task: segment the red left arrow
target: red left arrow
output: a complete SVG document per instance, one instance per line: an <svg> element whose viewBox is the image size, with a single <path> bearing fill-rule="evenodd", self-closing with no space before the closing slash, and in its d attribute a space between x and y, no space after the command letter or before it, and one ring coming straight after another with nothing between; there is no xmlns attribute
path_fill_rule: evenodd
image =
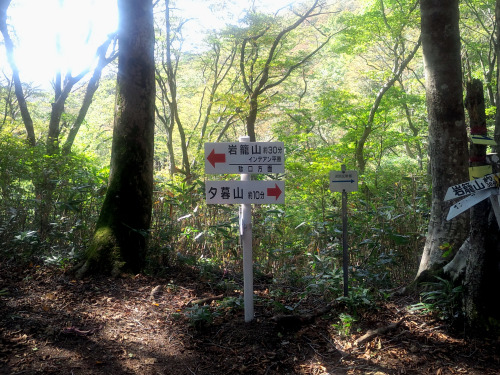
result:
<svg viewBox="0 0 500 375"><path fill-rule="evenodd" d="M274 196L276 199L277 200L281 194L282 192L278 185L276 183L274 188L267 188L267 195L271 197Z"/></svg>
<svg viewBox="0 0 500 375"><path fill-rule="evenodd" d="M226 161L226 157L225 153L219 153L221 154L215 153L215 149L212 150L212 151L207 158L207 159L215 169L215 163L225 163Z"/></svg>

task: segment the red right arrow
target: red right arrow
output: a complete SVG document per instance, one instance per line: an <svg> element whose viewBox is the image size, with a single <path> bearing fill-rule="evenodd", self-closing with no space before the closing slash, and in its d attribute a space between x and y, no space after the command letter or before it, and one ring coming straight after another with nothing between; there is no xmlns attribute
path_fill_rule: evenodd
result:
<svg viewBox="0 0 500 375"><path fill-rule="evenodd" d="M225 153L217 154L215 153L215 149L212 150L212 151L207 158L207 159L212 165L215 169L215 164L218 163L225 163L226 161L226 157Z"/></svg>
<svg viewBox="0 0 500 375"><path fill-rule="evenodd" d="M274 188L267 188L267 195L270 196L274 196L276 199L277 200L281 194L282 192L278 185L276 183Z"/></svg>

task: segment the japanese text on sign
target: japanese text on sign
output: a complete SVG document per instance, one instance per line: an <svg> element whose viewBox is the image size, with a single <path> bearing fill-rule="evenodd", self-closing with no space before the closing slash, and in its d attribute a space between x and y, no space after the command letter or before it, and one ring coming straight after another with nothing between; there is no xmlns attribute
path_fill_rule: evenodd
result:
<svg viewBox="0 0 500 375"><path fill-rule="evenodd" d="M330 171L330 190L333 192L343 192L341 191L349 192L353 192L358 190L358 172L354 170L348 170L344 171Z"/></svg>
<svg viewBox="0 0 500 375"><path fill-rule="evenodd" d="M221 173L254 174L284 173L284 146L283 142L251 142L239 143L219 142L217 143L205 143L205 172L214 174Z"/></svg>
<svg viewBox="0 0 500 375"><path fill-rule="evenodd" d="M247 143L237 143L231 144L231 142L228 146L228 153L231 155L253 155L251 156L260 155L279 155L274 157L281 159L281 155L283 154L283 147L275 145L266 145Z"/></svg>
<svg viewBox="0 0 500 375"><path fill-rule="evenodd" d="M259 204L284 204L284 181L206 181L206 200L207 204L250 204L254 203Z"/></svg>
<svg viewBox="0 0 500 375"><path fill-rule="evenodd" d="M444 201L451 199L468 196L476 192L481 191L487 189L498 187L498 179L497 175L493 174L489 174L481 178L455 185L449 188L448 189Z"/></svg>
<svg viewBox="0 0 500 375"><path fill-rule="evenodd" d="M334 172L333 177L335 179L347 179L351 180L355 177L353 171L348 171L344 172Z"/></svg>

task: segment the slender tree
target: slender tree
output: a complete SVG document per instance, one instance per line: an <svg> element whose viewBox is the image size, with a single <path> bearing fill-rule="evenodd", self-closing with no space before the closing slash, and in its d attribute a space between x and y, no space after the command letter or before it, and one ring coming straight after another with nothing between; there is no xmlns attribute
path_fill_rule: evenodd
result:
<svg viewBox="0 0 500 375"><path fill-rule="evenodd" d="M118 0L119 28L118 33L119 53L116 108L109 183L92 242L86 253L86 261L79 271L79 276L89 271L116 274L122 271L138 272L144 264L148 233L151 220L153 181L154 124L155 80L153 5L151 0Z"/></svg>
<svg viewBox="0 0 500 375"><path fill-rule="evenodd" d="M309 50L288 58L283 55L294 48L286 44L287 37L305 23L310 22L314 19L320 17L323 13L324 4L320 0L316 0L312 5L301 14L297 15L296 19L287 26L273 34L269 23L255 25L256 29L250 28L247 35L243 38L241 48L239 63L241 77L247 97L248 107L246 118L246 129L251 141L256 141L256 132L255 128L259 109L259 99L267 92L285 82L294 71L305 64L327 44L334 34L326 35L320 32L316 45ZM282 60L290 61L284 65L278 62ZM263 54L264 58L260 59Z"/></svg>
<svg viewBox="0 0 500 375"><path fill-rule="evenodd" d="M36 142L36 138L33 125L33 121L30 114L27 106L26 99L24 95L18 68L14 58L14 45L7 28L7 11L10 4L11 0L0 0L0 31L4 38L6 52L9 64L12 70L15 93L26 130L28 143L32 146L35 146Z"/></svg>
<svg viewBox="0 0 500 375"><path fill-rule="evenodd" d="M156 109L158 116L163 123L168 137L168 148L170 155L170 173L172 174L176 171L180 171L185 174L189 181L191 175L186 134L179 113L179 106L177 80L177 74L180 57L180 50L174 51L173 44L176 42L183 42L179 35L184 23L182 21L174 31L173 29L171 13L171 5L169 0L165 0L165 40L164 45L160 50L162 62L157 70L157 80L160 90L159 94L162 107ZM175 165L173 149L173 131L175 126L177 126L180 140L182 155L182 168L177 168ZM165 101L168 105L168 114L166 111Z"/></svg>
<svg viewBox="0 0 500 375"><path fill-rule="evenodd" d="M68 71L62 79L62 72L58 71L54 84L54 95L46 139L45 152L47 156L54 156L59 154L60 150L61 134L64 124L61 120L65 111L65 104L76 84L82 80L89 72L91 68L86 68L74 76ZM0 31L4 37L6 53L12 72L14 91L26 131L28 144L32 147L36 146L37 140L33 124L33 120L27 104L27 96L22 84L18 67L14 58L14 44L9 34L7 24L7 10L10 4L10 0L0 0ZM102 71L116 56L114 49L107 55L109 47L115 36L111 35L98 49L97 54L99 61L87 86L86 93L80 108L79 114L71 129L64 145L64 153L68 154L71 150L72 144L92 102L94 94L98 87ZM43 239L50 230L50 217L53 207L53 195L58 177L54 175L53 167L43 165L39 168L44 171L41 176L33 181L35 188L38 203L35 220L38 224L40 234Z"/></svg>

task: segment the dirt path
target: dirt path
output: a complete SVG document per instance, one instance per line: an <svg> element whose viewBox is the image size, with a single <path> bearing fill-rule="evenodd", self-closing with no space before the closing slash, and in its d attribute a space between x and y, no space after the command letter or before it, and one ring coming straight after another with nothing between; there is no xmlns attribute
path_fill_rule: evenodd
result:
<svg viewBox="0 0 500 375"><path fill-rule="evenodd" d="M428 317L410 314L404 306L411 301L401 300L384 303L379 309L364 313L353 327L355 333L346 337L339 336L337 327L339 312L334 310L311 324L280 330L271 318L275 315L274 302L263 285L255 302L256 320L245 325L238 290L216 290L192 269L173 270L167 279L140 276L114 279L75 280L69 275L42 267L19 268L3 264L0 268L0 374L210 374L436 374L500 374L499 342L489 340L465 340L447 333L446 327ZM228 298L211 302L212 306L192 307L189 302L199 298L219 296L222 292ZM381 327L390 328L356 346L356 341L369 331ZM398 326L389 325L400 321Z"/></svg>

